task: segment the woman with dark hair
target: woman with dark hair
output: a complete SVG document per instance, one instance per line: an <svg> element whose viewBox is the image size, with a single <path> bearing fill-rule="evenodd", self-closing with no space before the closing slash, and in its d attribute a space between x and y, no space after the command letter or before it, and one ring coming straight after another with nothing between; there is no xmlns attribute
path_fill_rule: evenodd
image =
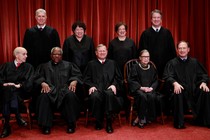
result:
<svg viewBox="0 0 210 140"><path fill-rule="evenodd" d="M150 55L148 51L143 49L140 53L139 58L139 63L134 64L130 71L128 76L128 80L129 88L131 92L131 96L133 96L135 100L135 102L137 109L137 115L138 115L137 119L133 122L133 126L137 125L137 123L140 128L143 128L146 123L152 123L150 122L156 119L155 100L156 96L155 92L157 88L158 84L158 80L157 71L155 67L155 66L150 63Z"/></svg>
<svg viewBox="0 0 210 140"><path fill-rule="evenodd" d="M80 21L76 21L72 26L73 35L72 35L65 40L63 46L63 59L67 61L75 63L80 69L82 73L83 72L88 62L94 58L95 58L94 45L92 38L91 38L85 34L86 28L86 26L84 22Z"/></svg>

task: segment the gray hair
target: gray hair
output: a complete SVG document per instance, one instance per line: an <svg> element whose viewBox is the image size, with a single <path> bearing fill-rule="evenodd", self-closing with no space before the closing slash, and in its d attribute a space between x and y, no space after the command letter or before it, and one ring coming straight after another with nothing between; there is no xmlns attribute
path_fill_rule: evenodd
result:
<svg viewBox="0 0 210 140"><path fill-rule="evenodd" d="M45 13L43 14L47 15L46 10L40 8L36 10L35 15L38 15L38 13Z"/></svg>
<svg viewBox="0 0 210 140"><path fill-rule="evenodd" d="M26 52L26 49L22 47L16 47L13 52L14 57L17 57L15 56L21 52L21 50L25 50Z"/></svg>
<svg viewBox="0 0 210 140"><path fill-rule="evenodd" d="M63 50L59 47L53 47L51 50L51 55L55 49L59 49L62 56L63 52Z"/></svg>
<svg viewBox="0 0 210 140"><path fill-rule="evenodd" d="M103 47L105 46L107 50L107 47L103 44L99 44L96 48L96 52L98 48Z"/></svg>

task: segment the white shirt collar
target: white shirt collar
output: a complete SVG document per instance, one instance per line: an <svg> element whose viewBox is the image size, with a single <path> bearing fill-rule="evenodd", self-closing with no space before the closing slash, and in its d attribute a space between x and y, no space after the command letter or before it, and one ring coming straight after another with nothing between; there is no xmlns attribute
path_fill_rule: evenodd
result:
<svg viewBox="0 0 210 140"><path fill-rule="evenodd" d="M161 26L157 28L156 28L157 27L152 26L152 27L154 30L155 32L156 30L157 29L158 29L158 33L160 31L161 27Z"/></svg>
<svg viewBox="0 0 210 140"><path fill-rule="evenodd" d="M38 29L40 28L44 29L46 25L46 24L41 27L40 25L37 25Z"/></svg>
<svg viewBox="0 0 210 140"><path fill-rule="evenodd" d="M98 59L100 62L101 63L106 61L106 59L102 60Z"/></svg>
<svg viewBox="0 0 210 140"><path fill-rule="evenodd" d="M14 60L15 66L17 66L17 62L18 64L17 60Z"/></svg>

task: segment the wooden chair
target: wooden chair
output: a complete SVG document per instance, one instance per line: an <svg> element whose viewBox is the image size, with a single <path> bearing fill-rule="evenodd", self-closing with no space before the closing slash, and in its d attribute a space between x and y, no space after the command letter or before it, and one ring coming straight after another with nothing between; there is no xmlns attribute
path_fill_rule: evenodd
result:
<svg viewBox="0 0 210 140"><path fill-rule="evenodd" d="M29 127L30 131L32 128L32 124L31 113L29 107L30 104L32 100L31 98L29 99L27 99L23 100L23 106L26 108L27 120ZM4 119L2 119L2 124L4 124ZM12 117L11 119L16 119Z"/></svg>
<svg viewBox="0 0 210 140"><path fill-rule="evenodd" d="M129 125L131 126L133 114L134 108L134 97L130 96L130 93L128 83L128 75L131 69L134 64L138 64L139 63L139 59L132 59L128 61L127 61L125 65L124 66L124 83L126 87L126 92L128 100L129 98L130 104L129 120ZM164 117L162 109L162 105L160 102L161 114L161 119L163 125L164 123ZM164 81L159 79L158 78L159 82L159 86L158 90L160 90L163 86ZM152 61L148 62L156 68L155 64ZM158 94L157 96L159 96Z"/></svg>
<svg viewBox="0 0 210 140"><path fill-rule="evenodd" d="M29 128L31 131L32 127L32 123L31 114L29 107L30 104L32 100L30 97L30 99L24 100L23 103L26 108L26 110L28 121Z"/></svg>

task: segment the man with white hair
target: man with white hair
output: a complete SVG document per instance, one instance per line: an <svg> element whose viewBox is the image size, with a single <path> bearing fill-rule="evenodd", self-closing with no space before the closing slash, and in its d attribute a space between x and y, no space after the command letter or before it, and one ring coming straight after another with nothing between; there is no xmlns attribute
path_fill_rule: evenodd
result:
<svg viewBox="0 0 210 140"><path fill-rule="evenodd" d="M33 83L33 78L34 69L32 65L24 62L26 62L27 55L27 51L25 48L21 47L16 47L18 48L15 48L13 53L15 58L15 60L11 62L8 62L0 66L0 80L1 96L2 102L1 100L2 106L2 115L5 120L4 127L3 125L3 130L0 136L2 138L9 136L11 133L11 128L9 123L11 111L15 114L18 125L22 126L26 126L27 124L22 118L20 115L19 111L18 106L21 100L26 99L30 97L29 93L32 87Z"/></svg>

